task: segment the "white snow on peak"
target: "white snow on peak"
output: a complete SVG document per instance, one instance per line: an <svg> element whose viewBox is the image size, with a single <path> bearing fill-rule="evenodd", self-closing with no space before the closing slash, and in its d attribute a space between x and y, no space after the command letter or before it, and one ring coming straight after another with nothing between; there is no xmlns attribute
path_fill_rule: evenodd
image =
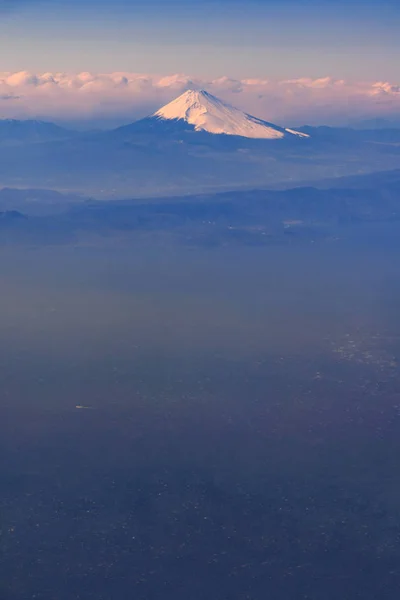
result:
<svg viewBox="0 0 400 600"><path fill-rule="evenodd" d="M234 135L249 138L278 139L291 136L309 137L308 135L288 129L283 128L252 116L222 101L204 90L199 91L189 90L156 112L153 117L163 120L183 120L194 126L196 131L204 131L215 134Z"/></svg>
<svg viewBox="0 0 400 600"><path fill-rule="evenodd" d="M300 132L297 131L289 128L285 128L285 131L288 133L295 135L299 137L309 138L310 136L307 134Z"/></svg>

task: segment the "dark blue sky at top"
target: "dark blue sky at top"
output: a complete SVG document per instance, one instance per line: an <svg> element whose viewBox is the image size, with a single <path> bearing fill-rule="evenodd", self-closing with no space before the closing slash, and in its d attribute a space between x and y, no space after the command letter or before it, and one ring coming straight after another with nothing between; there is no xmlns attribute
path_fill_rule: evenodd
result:
<svg viewBox="0 0 400 600"><path fill-rule="evenodd" d="M183 72L205 76L280 76L284 77L333 75L340 77L377 78L392 79L397 77L400 46L398 31L400 24L400 0L50 0L0 0L0 70L128 70L148 72Z"/></svg>

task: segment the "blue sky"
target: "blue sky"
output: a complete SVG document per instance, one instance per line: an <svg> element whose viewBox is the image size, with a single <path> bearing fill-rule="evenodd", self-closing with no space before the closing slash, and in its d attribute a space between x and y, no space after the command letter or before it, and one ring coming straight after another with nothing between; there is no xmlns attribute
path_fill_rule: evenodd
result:
<svg viewBox="0 0 400 600"><path fill-rule="evenodd" d="M0 71L28 70L33 71L128 71L162 73L184 72L205 77L225 75L232 77L319 77L327 75L358 79L397 80L400 51L400 0L382 0L171 0L0 0Z"/></svg>

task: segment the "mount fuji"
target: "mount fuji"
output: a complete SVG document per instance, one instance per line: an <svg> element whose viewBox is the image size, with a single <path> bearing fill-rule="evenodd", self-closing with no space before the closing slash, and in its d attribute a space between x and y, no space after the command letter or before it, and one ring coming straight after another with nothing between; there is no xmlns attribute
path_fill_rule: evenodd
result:
<svg viewBox="0 0 400 600"><path fill-rule="evenodd" d="M187 131L205 132L211 134L233 136L256 139L275 140L286 138L309 138L307 134L278 126L250 115L224 102L206 91L188 90L180 96L160 109L149 117L125 127L120 128L121 134L128 126L131 132L138 131L142 133L147 130L155 131L160 130L172 132Z"/></svg>

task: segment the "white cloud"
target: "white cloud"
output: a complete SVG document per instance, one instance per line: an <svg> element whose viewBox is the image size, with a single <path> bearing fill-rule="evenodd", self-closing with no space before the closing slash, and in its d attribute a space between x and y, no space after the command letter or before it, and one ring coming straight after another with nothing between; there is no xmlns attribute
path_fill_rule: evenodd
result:
<svg viewBox="0 0 400 600"><path fill-rule="evenodd" d="M381 96L385 95L389 95L400 96L400 85L394 85L388 82L375 82L372 86L370 93L373 96L381 95Z"/></svg>
<svg viewBox="0 0 400 600"><path fill-rule="evenodd" d="M190 87L204 88L237 106L261 118L285 124L318 123L345 123L349 120L396 115L400 115L400 85L394 82L353 82L327 77L313 79L304 77L290 80L248 79L239 80L226 77L210 80L180 74L164 75L152 75L122 72L106 73L34 73L23 71L19 72L0 72L0 117L41 118L60 120L117 120L127 122L148 114Z"/></svg>

